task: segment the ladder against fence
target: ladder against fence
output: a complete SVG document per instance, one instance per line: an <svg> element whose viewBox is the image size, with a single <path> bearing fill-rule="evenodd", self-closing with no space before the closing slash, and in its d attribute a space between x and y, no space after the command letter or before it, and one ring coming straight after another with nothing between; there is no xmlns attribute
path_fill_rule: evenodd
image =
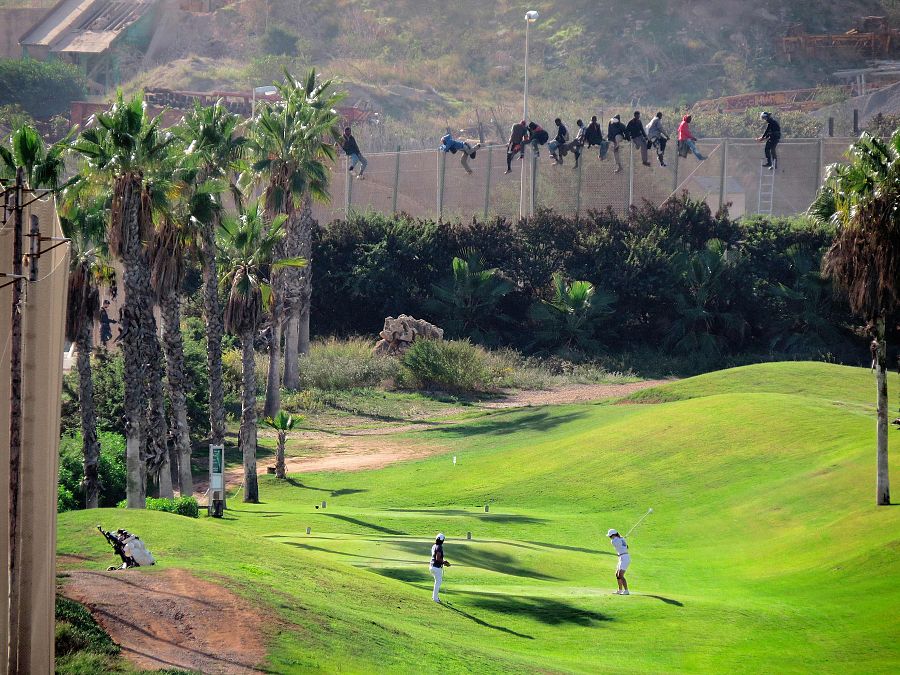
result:
<svg viewBox="0 0 900 675"><path fill-rule="evenodd" d="M686 192L693 198L706 201L714 212L727 205L733 218L756 213L771 216L787 216L802 213L813 200L828 164L847 160L845 154L853 139L821 139L788 139L779 144L779 169L774 172L761 170L763 145L751 139L700 139L697 147L708 159L700 163L692 156L678 158L675 143L670 143L666 153L667 167L659 166L650 150L651 167L642 167L640 153L631 145L619 152L625 170L616 174L612 151L601 162L595 149L584 149L578 172L571 154L564 158L563 166L554 166L545 150L536 160L529 155L523 162L514 157L511 173L506 174L506 146L497 145L479 149L476 159L469 162L475 173L467 175L460 164L459 156L428 150L368 154L369 164L363 181L349 174L345 158L335 165L331 187L332 203L315 207L318 220L326 222L356 213L403 213L424 219L465 220L496 217L514 218L544 208L566 215L584 215L590 211L611 209L620 215L647 202L659 207L672 195Z"/></svg>

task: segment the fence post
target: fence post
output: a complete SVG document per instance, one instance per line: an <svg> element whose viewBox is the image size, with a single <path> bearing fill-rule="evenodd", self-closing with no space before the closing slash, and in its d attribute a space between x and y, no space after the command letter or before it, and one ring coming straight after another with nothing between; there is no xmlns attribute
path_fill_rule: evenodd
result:
<svg viewBox="0 0 900 675"><path fill-rule="evenodd" d="M400 147L398 144L397 148L395 162L395 167L393 191L392 198L392 213L396 214L397 210L398 195L400 171Z"/></svg>
<svg viewBox="0 0 900 675"><path fill-rule="evenodd" d="M352 196L352 177L349 171L349 156L344 167L345 189L344 199L345 203L345 217L349 219L350 215Z"/></svg>
<svg viewBox="0 0 900 675"><path fill-rule="evenodd" d="M626 214L633 205L634 191L634 143L629 140L628 143L630 149L629 156L628 192L628 207L626 210Z"/></svg>
<svg viewBox="0 0 900 675"><path fill-rule="evenodd" d="M725 138L722 143L722 155L720 173L720 182L719 201L718 208L720 212L723 208L725 203L727 171L728 138Z"/></svg>
<svg viewBox="0 0 900 675"><path fill-rule="evenodd" d="M817 193L823 179L824 144L824 139L820 138L818 140L817 163L817 172L815 182L815 192Z"/></svg>
<svg viewBox="0 0 900 675"><path fill-rule="evenodd" d="M680 154L678 151L678 146L676 141L675 150L675 159L673 169L673 183L672 192L673 194L677 192L679 184L678 179L679 168Z"/></svg>
<svg viewBox="0 0 900 675"><path fill-rule="evenodd" d="M829 137L833 137L834 135L834 119L833 117L829 117L827 121L827 132Z"/></svg>
<svg viewBox="0 0 900 675"><path fill-rule="evenodd" d="M853 132L854 136L859 136L859 110L854 108L853 113Z"/></svg>
<svg viewBox="0 0 900 675"><path fill-rule="evenodd" d="M535 207L537 199L537 178L539 161L538 163L538 156L536 153L532 153L530 195L529 214L530 218L534 216Z"/></svg>
<svg viewBox="0 0 900 675"><path fill-rule="evenodd" d="M577 172L577 183L576 204L575 215L576 221L579 217L581 208L582 190L582 171L583 163L579 160Z"/></svg>
<svg viewBox="0 0 900 675"><path fill-rule="evenodd" d="M491 179L492 171L492 161L493 145L488 145L488 152L486 176L485 184L484 205L484 221L488 219L490 200Z"/></svg>
<svg viewBox="0 0 900 675"><path fill-rule="evenodd" d="M446 153L439 150L438 153L438 175L437 198L437 219L442 221L443 209L443 205L445 178L446 160Z"/></svg>

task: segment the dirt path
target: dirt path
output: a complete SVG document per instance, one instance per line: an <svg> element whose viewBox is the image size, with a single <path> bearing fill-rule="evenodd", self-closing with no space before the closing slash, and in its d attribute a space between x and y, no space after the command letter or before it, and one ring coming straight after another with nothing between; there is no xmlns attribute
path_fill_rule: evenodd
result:
<svg viewBox="0 0 900 675"><path fill-rule="evenodd" d="M112 572L72 571L61 588L64 595L87 606L100 625L122 649L122 655L136 667L144 669L182 669L210 674L255 674L261 672L255 668L264 660L266 653L263 635L264 617L243 599L221 586L198 578L184 570L169 569L159 572L133 570Z"/></svg>
<svg viewBox="0 0 900 675"><path fill-rule="evenodd" d="M308 448L304 455L286 458L287 473L297 473L327 471L352 471L377 469L397 462L414 460L447 451L446 447L416 443L406 439L401 443L394 438L395 434L421 430L433 426L457 424L462 421L449 420L441 423L418 423L361 429L348 429L339 433L307 431L292 436ZM503 398L475 403L472 408L495 409L509 409L521 407L583 403L622 396L664 383L662 379L623 384L597 384L571 385L553 390L518 391ZM226 489L231 495L242 484L242 467L234 467L226 472ZM208 482L197 480L194 485L199 501L204 503ZM257 474L264 474L276 463L273 457L258 462ZM261 437L268 432L260 430Z"/></svg>

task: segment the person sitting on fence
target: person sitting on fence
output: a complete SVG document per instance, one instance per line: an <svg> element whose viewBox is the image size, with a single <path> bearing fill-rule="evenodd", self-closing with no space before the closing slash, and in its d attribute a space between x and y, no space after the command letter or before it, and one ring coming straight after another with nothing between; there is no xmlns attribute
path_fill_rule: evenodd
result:
<svg viewBox="0 0 900 675"><path fill-rule="evenodd" d="M599 154L598 155L599 159L604 160L608 149L608 143L603 139L602 128L597 119L595 114L586 129L584 138L586 146L589 148L597 146Z"/></svg>
<svg viewBox="0 0 900 675"><path fill-rule="evenodd" d="M648 160L648 138L642 122L640 118L640 111L635 111L632 120L630 120L626 128L626 138L629 139L640 152L643 166L652 166Z"/></svg>
<svg viewBox="0 0 900 675"><path fill-rule="evenodd" d="M574 170L578 169L582 149L585 143L585 138L587 130L582 119L577 119L576 124L578 130L574 139L567 146L568 150L573 153L575 160Z"/></svg>
<svg viewBox="0 0 900 675"><path fill-rule="evenodd" d="M554 161L554 165L562 165L564 155L567 151L566 147L569 140L569 134L567 129L559 117L553 121L557 128L557 133L555 138L549 142L548 147L550 154Z"/></svg>
<svg viewBox="0 0 900 675"><path fill-rule="evenodd" d="M620 146L624 143L626 136L626 127L621 121L621 116L616 114L609 121L607 137L608 142L612 145L614 157L616 164L616 168L613 173L618 173L622 171L622 166L620 156Z"/></svg>
<svg viewBox="0 0 900 675"><path fill-rule="evenodd" d="M687 157L688 152L692 152L699 161L703 161L707 158L700 154L696 146L697 139L692 133L689 126L692 120L692 116L688 114L684 116L678 128L678 148L679 156L683 157Z"/></svg>
<svg viewBox="0 0 900 675"><path fill-rule="evenodd" d="M439 148L442 152L454 154L458 152L462 152L460 162L467 174L471 175L473 172L468 163L468 159L475 159L477 149L481 147L481 143L476 141L464 141L453 138L451 133L447 133L441 140L441 145Z"/></svg>
<svg viewBox="0 0 900 675"><path fill-rule="evenodd" d="M340 143L341 146L348 158L348 172L352 174L357 163L361 166L357 176L358 179L363 180L363 175L368 163L364 156L362 155L356 140L352 134L350 127L345 127Z"/></svg>
<svg viewBox="0 0 900 675"><path fill-rule="evenodd" d="M511 173L511 162L514 155L518 153L520 159L524 159L524 152L525 146L529 139L528 129L525 120L523 120L512 126L510 135L507 146L507 158L506 156L507 167L506 174Z"/></svg>
<svg viewBox="0 0 900 675"><path fill-rule="evenodd" d="M760 119L768 123L764 132L756 141L765 141L765 148L764 150L766 162L763 164L763 168L767 168L773 171L777 170L777 146L781 138L781 130L780 125L776 119L768 112L761 112Z"/></svg>
<svg viewBox="0 0 900 675"><path fill-rule="evenodd" d="M530 144L533 150L535 157L539 157L539 146L547 144L549 140L549 133L536 123L532 121L528 124Z"/></svg>
<svg viewBox="0 0 900 675"><path fill-rule="evenodd" d="M650 145L655 148L658 160L661 167L666 167L664 156L666 146L669 136L662 124L663 112L657 112L646 128L647 136Z"/></svg>

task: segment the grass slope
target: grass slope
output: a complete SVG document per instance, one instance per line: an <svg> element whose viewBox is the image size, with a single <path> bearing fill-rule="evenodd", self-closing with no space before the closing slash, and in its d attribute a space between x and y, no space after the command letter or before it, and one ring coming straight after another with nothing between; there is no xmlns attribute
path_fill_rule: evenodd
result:
<svg viewBox="0 0 900 675"><path fill-rule="evenodd" d="M90 530L96 522L133 529L146 539L163 566L177 566L221 576L273 614L270 668L277 672L328 670L413 672L437 663L446 672L562 671L567 672L896 672L900 666L896 605L900 597L900 508L874 508L874 419L868 397L875 387L867 370L794 362L740 368L667 385L639 401L666 400L659 404L585 405L497 412L481 419L414 434L430 444L445 443L449 454L370 472L297 476L280 485L268 477L261 483L262 505L233 504L225 521L194 521L162 513L76 512L60 515L58 552L109 559L104 540ZM655 511L630 538L634 561L628 577L638 596L610 596L615 559L603 534L609 526L626 529L652 505ZM438 529L448 534L444 598L450 606L433 606L426 564L430 540Z"/></svg>

